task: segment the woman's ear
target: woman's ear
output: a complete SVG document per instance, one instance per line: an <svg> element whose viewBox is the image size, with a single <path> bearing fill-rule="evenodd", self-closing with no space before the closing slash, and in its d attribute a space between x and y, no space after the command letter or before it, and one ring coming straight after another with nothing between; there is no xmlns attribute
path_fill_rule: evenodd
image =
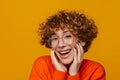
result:
<svg viewBox="0 0 120 80"><path fill-rule="evenodd" d="M80 44L83 46L85 46L86 43L82 41L80 41Z"/></svg>

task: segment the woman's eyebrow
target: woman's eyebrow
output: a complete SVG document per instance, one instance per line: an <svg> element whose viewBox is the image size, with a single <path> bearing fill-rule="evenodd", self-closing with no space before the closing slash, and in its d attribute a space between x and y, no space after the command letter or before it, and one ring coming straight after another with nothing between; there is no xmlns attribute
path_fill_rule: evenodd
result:
<svg viewBox="0 0 120 80"><path fill-rule="evenodd" d="M70 31L65 30L67 31L63 31L63 33L66 33Z"/></svg>

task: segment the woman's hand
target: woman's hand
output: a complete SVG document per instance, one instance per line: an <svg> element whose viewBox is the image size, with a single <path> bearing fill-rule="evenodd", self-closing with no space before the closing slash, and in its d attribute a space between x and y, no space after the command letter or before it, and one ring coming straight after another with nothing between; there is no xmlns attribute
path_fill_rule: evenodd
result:
<svg viewBox="0 0 120 80"><path fill-rule="evenodd" d="M81 64L83 60L83 55L84 51L83 48L79 42L79 45L78 43L76 47L77 49L78 50L74 49L74 58L73 62L70 67L69 70L69 75L76 75L79 71Z"/></svg>
<svg viewBox="0 0 120 80"><path fill-rule="evenodd" d="M67 72L67 68L61 63L58 61L55 55L55 53L52 49L51 51L51 56L52 62L55 68L60 71Z"/></svg>

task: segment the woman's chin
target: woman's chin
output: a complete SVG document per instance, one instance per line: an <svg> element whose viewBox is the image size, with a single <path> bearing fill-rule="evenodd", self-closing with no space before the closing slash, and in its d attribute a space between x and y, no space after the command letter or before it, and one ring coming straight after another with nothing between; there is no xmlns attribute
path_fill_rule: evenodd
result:
<svg viewBox="0 0 120 80"><path fill-rule="evenodd" d="M68 59L62 59L61 62L62 64L67 65L72 63L73 62L73 58L72 57Z"/></svg>

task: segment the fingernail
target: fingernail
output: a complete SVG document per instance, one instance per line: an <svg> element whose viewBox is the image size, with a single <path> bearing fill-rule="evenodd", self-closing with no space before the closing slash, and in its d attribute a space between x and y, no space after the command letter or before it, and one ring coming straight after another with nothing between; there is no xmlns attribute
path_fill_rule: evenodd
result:
<svg viewBox="0 0 120 80"><path fill-rule="evenodd" d="M78 40L76 43L79 45L80 41Z"/></svg>

